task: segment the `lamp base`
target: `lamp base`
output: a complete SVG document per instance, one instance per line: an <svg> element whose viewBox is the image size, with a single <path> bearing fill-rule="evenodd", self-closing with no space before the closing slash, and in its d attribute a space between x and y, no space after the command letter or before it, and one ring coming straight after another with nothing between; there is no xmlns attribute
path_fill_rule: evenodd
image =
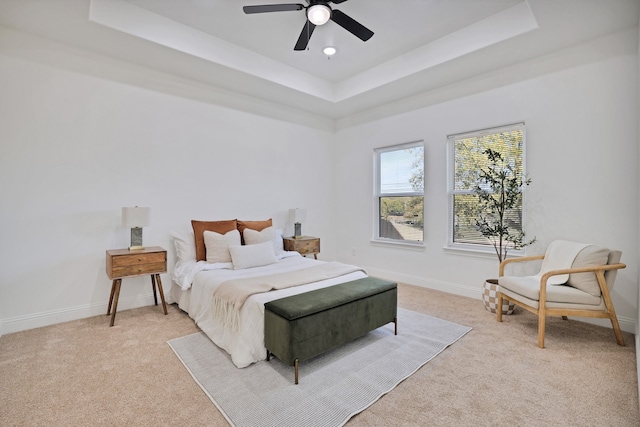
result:
<svg viewBox="0 0 640 427"><path fill-rule="evenodd" d="M141 250L145 249L142 243L143 239L142 238L142 230L144 230L140 227L133 227L135 228L131 228L131 244L129 248L130 251Z"/></svg>
<svg viewBox="0 0 640 427"><path fill-rule="evenodd" d="M294 225L294 234L293 238L295 239L299 239L303 237L301 234L301 223L296 222Z"/></svg>

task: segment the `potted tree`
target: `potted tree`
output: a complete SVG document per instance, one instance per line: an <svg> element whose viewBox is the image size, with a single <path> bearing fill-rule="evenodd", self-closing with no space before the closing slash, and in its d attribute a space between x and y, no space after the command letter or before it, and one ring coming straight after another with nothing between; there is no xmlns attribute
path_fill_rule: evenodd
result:
<svg viewBox="0 0 640 427"><path fill-rule="evenodd" d="M488 158L488 167L480 170L478 183L474 188L474 192L478 197L478 217L476 221L476 227L480 233L490 241L494 248L499 261L502 262L510 249L518 250L535 242L535 237L531 240L525 240L525 233L522 229L522 193L525 186L530 184L531 179L524 179L518 172L515 165L505 160L499 152L488 148L483 152ZM495 314L497 307L497 279L489 279L485 281L483 292L483 299L486 309ZM514 303L505 302L502 308L503 314L512 314L515 307Z"/></svg>

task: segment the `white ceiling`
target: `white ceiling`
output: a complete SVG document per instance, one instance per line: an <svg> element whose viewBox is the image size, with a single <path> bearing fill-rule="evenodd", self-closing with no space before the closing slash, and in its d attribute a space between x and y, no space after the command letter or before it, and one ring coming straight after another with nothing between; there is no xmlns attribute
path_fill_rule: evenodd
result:
<svg viewBox="0 0 640 427"><path fill-rule="evenodd" d="M258 104L276 105L283 109L317 116L330 121L376 109L415 95L546 54L637 25L640 0L350 0L331 7L342 11L376 33L369 41L363 42L333 22L316 28L306 51L294 51L293 47L306 20L304 11L279 12L245 15L241 6L288 2L280 0L0 0L0 25L49 39L68 46L158 71L193 83L202 91L237 95ZM330 59L321 52L325 45L337 46L338 53Z"/></svg>

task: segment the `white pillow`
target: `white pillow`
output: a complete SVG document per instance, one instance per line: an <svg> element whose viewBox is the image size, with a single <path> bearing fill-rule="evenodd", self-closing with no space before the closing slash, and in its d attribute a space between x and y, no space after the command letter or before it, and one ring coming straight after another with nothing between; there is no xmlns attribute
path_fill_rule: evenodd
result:
<svg viewBox="0 0 640 427"><path fill-rule="evenodd" d="M203 234L206 252L206 263L223 263L232 261L229 251L229 247L233 245L241 245L240 232L236 229L228 232L224 235L216 232L205 230Z"/></svg>
<svg viewBox="0 0 640 427"><path fill-rule="evenodd" d="M259 231L247 228L244 229L243 234L244 240L246 245L252 245L267 242L272 242L274 247L274 252L276 256L280 255L284 251L283 240L283 233L282 229L275 229L271 226Z"/></svg>
<svg viewBox="0 0 640 427"><path fill-rule="evenodd" d="M229 250L234 270L242 269L267 265L277 262L272 241L262 243L246 245L237 245L229 246Z"/></svg>
<svg viewBox="0 0 640 427"><path fill-rule="evenodd" d="M274 229L274 247L276 255L277 256L279 256L285 253L284 249L283 236L283 229Z"/></svg>
<svg viewBox="0 0 640 427"><path fill-rule="evenodd" d="M194 234L193 230L175 230L170 232L170 235L173 237L175 250L179 261L185 262L190 261L196 261L196 254Z"/></svg>

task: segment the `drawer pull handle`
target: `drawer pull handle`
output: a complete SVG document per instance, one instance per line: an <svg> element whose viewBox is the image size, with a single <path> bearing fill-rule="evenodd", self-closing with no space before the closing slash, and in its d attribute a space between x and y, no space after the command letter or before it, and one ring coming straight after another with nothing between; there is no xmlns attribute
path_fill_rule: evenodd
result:
<svg viewBox="0 0 640 427"><path fill-rule="evenodd" d="M142 261L142 259L140 258L138 258L138 262Z"/></svg>
<svg viewBox="0 0 640 427"><path fill-rule="evenodd" d="M138 272L141 272L143 270L140 268L139 267Z"/></svg>

